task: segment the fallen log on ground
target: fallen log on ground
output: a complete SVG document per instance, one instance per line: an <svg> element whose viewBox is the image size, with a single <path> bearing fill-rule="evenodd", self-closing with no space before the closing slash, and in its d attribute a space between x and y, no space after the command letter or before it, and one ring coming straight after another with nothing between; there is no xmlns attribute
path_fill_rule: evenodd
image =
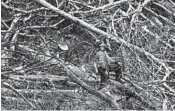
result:
<svg viewBox="0 0 175 111"><path fill-rule="evenodd" d="M101 93L103 92L98 91L93 88L89 86L78 78L78 76L77 78L75 73L77 73L70 70L72 69L69 69L69 68L65 66L65 68L67 71L68 69L67 74L70 78L71 79L79 85L90 93L96 95L98 97L102 98L106 101L108 101L111 105L115 105L117 104L114 99L115 98L112 98L108 95ZM117 89L122 92L125 92L126 95L130 97L132 97L141 102L141 104L145 107L149 109L155 109L157 108L147 103L148 102L143 99L145 98L140 97L138 93L129 89L129 88L119 82L113 81L111 79L111 83L116 87L112 87L113 90Z"/></svg>
<svg viewBox="0 0 175 111"><path fill-rule="evenodd" d="M94 89L93 87L89 86L77 77L75 73L77 72L73 72L68 66L64 66L62 65L65 69L67 72L66 74L70 77L71 81L72 80L79 85L84 89L88 91L90 93L94 95L107 102L108 104L109 102L109 105L115 109L121 109L119 106L111 96L107 96L107 95L102 93L102 92L99 91Z"/></svg>
<svg viewBox="0 0 175 111"><path fill-rule="evenodd" d="M60 60L59 61L53 58L52 60L50 57L46 58L51 60L49 61L52 63L59 63L58 67L59 66L60 66L64 67L66 72L67 72L66 74L68 75L71 81L73 81L79 85L90 93L96 96L110 104L111 106L112 107L116 109L121 109L114 99L113 100L112 96L106 94L96 90L92 87L86 84L84 81L86 79L87 75L82 71L81 70L81 69L75 66L69 64L65 64L64 61ZM150 109L157 109L153 107L148 105L148 103L147 105L145 101L144 104L146 104L145 107L150 107ZM123 90L126 88L122 85L122 86L118 88L122 90ZM133 91L129 91L128 96L132 95L134 93L130 93ZM142 99L139 99L139 101L143 102ZM134 95L136 94L134 94L133 98L134 97L138 97Z"/></svg>
<svg viewBox="0 0 175 111"><path fill-rule="evenodd" d="M38 80L38 81L42 80L43 81L58 81L69 80L69 78L64 76L50 75L10 75L11 78L18 79L30 80L34 81Z"/></svg>
<svg viewBox="0 0 175 111"><path fill-rule="evenodd" d="M17 92L23 95L34 96L35 93L36 95L39 94L47 94L45 93L50 94L55 94L57 95L64 94L62 95L66 94L71 96L75 96L75 97L79 95L77 92L79 91L77 89L73 90L61 90L57 89L45 90L31 89L15 89ZM17 95L11 90L7 88L1 88L1 95L4 96L8 96L17 97Z"/></svg>

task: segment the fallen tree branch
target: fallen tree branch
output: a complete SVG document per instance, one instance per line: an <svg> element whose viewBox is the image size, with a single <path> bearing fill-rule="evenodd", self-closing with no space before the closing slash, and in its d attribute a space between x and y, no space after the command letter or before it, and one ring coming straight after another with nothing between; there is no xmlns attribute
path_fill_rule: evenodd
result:
<svg viewBox="0 0 175 111"><path fill-rule="evenodd" d="M146 4L147 4L151 1L149 0L145 0L143 3L138 5L137 9L127 15L132 15L133 14L142 12L142 10Z"/></svg>
<svg viewBox="0 0 175 111"><path fill-rule="evenodd" d="M10 77L15 79L19 79L32 80L40 80L53 81L61 81L64 80L62 81L69 79L67 77L54 75L50 75L48 74L44 75L40 75L36 74L37 75L11 75Z"/></svg>
<svg viewBox="0 0 175 111"><path fill-rule="evenodd" d="M3 83L2 85L7 88L10 89L22 98L34 109L36 109L36 107L27 99L25 98L27 97L25 97L21 94L12 86L7 83Z"/></svg>
<svg viewBox="0 0 175 111"><path fill-rule="evenodd" d="M2 24L8 29L9 29L9 27L5 22L5 21L1 19Z"/></svg>
<svg viewBox="0 0 175 111"><path fill-rule="evenodd" d="M166 75L169 75L170 70L172 70L171 68L166 65L163 61L155 57L155 56L141 48L126 41L120 38L113 35L107 33L97 28L91 24L88 23L73 16L59 9L58 9L50 4L44 0L35 0L38 2L52 10L65 17L72 20L74 22L81 25L82 26L92 31L105 36L110 39L115 41L116 42L120 44L123 44L128 48L132 47L134 49L140 53L145 55L149 57L155 61L157 61L155 62L161 65L165 68L166 72ZM90 90L91 92L92 93L97 94L95 93L94 92ZM157 16L162 18L162 16L158 16L156 13ZM170 89L167 87L167 85L164 86L168 88L166 89ZM150 10L144 7L146 9L150 11ZM79 84L83 81L78 81L80 82ZM166 19L165 19L166 21L168 20ZM70 77L72 76L70 75L69 75ZM173 91L174 93L175 93L175 91ZM172 93L172 90L170 90L171 91Z"/></svg>
<svg viewBox="0 0 175 111"><path fill-rule="evenodd" d="M9 42L10 42L10 49L12 52L11 53L15 53L12 51L15 51L15 44L17 40L17 37L19 33L19 30L17 30ZM12 55L13 54L11 54L11 55Z"/></svg>
<svg viewBox="0 0 175 111"><path fill-rule="evenodd" d="M78 90L62 90L56 89L46 90L32 89L15 89L18 93L27 94L31 94L38 93L36 94L41 93L55 93L60 94L61 93L66 94L70 94L75 95L76 94L77 96L78 92L77 94ZM2 94L3 95L5 96L7 92L8 93L14 93L12 92L7 88L1 88Z"/></svg>
<svg viewBox="0 0 175 111"><path fill-rule="evenodd" d="M74 75L75 71L74 73L66 73L70 78L70 79L85 89L92 94L104 100L108 103L110 103L110 105L116 109L121 109L119 107L112 97L109 97L102 93L98 91L97 91L93 88L89 86L85 83L79 79L79 78ZM67 70L65 71L72 72L71 68L70 70L70 65L68 66L64 65L64 61L59 60L61 61L59 61L60 66L62 66ZM48 57L48 59L49 59L51 63L56 63L56 61L59 62L57 60L53 59L50 58L52 57ZM78 72L77 76L80 75ZM46 55L43 55L44 58ZM32 50L32 52L36 52L34 51Z"/></svg>
<svg viewBox="0 0 175 111"><path fill-rule="evenodd" d="M3 7L10 10L16 11L21 13L30 14L28 13L33 13L46 10L50 10L47 8L43 8L45 7L40 8L27 11L26 10L22 10L17 8L11 7L2 2L1 4L2 6Z"/></svg>
<svg viewBox="0 0 175 111"><path fill-rule="evenodd" d="M174 5L175 8L175 3L171 0L167 0L173 5Z"/></svg>
<svg viewBox="0 0 175 111"><path fill-rule="evenodd" d="M15 97L4 96L0 97L3 99L1 100L11 101L9 102L13 101L16 101L25 103L25 101L23 99Z"/></svg>
<svg viewBox="0 0 175 111"><path fill-rule="evenodd" d="M148 52L147 52L139 47L132 44L120 38L113 35L107 33L93 26L93 25L83 21L84 20L81 20L63 11L58 9L50 4L44 0L35 0L38 2L42 4L52 10L65 17L72 20L73 21L78 24L79 24L84 27L92 31L105 36L110 39L113 40L118 43L122 44L122 43L127 47L131 47L137 51L147 56L148 56L154 60L159 64L164 66L167 70L169 70L168 66L166 66L164 62L163 62L159 59L157 58L153 55Z"/></svg>
<svg viewBox="0 0 175 111"><path fill-rule="evenodd" d="M22 30L29 29L36 29L49 28L58 29L56 28L59 28L54 25L44 26L45 25L41 26L27 26L22 28Z"/></svg>
<svg viewBox="0 0 175 111"><path fill-rule="evenodd" d="M20 16L23 14L20 13L18 14L17 14L15 18L12 22L10 28L8 30L8 34L7 32L4 38L4 40L5 40L11 36L12 32L12 31L20 18Z"/></svg>
<svg viewBox="0 0 175 111"><path fill-rule="evenodd" d="M95 7L91 6L86 3L82 1L81 2L81 3L77 1L71 0L68 1L74 3L85 6L92 9L95 9Z"/></svg>
<svg viewBox="0 0 175 111"><path fill-rule="evenodd" d="M113 7L113 6L117 6L117 5L127 2L128 0L120 0L120 1L117 1L111 4L110 3L99 7L101 7L93 8L92 10L88 10L88 11L74 11L74 12L70 12L70 13L79 13L80 14L80 13L89 13L89 12L99 11L99 10L107 10L109 8ZM38 1L38 0L37 0ZM40 0L39 1L40 1ZM41 0L42 1L42 0Z"/></svg>
<svg viewBox="0 0 175 111"><path fill-rule="evenodd" d="M164 6L156 2L153 2L153 4L155 4L157 6L162 8L163 9L171 15L175 16L175 13L174 13L169 10Z"/></svg>
<svg viewBox="0 0 175 111"><path fill-rule="evenodd" d="M161 15L159 15L155 12L152 10L148 8L145 7L143 8L157 17L162 19L168 23L172 24L174 27L175 25L172 21L165 17Z"/></svg>
<svg viewBox="0 0 175 111"><path fill-rule="evenodd" d="M120 109L119 106L112 97L109 97L101 92L96 90L93 88L89 86L77 77L76 77L74 73L76 72L70 71L72 70L68 67L64 65L61 65L66 69L64 70L68 70L69 72L73 72L71 73L66 73L70 78L72 80L86 90L90 93L104 100L109 103L110 106L116 109Z"/></svg>

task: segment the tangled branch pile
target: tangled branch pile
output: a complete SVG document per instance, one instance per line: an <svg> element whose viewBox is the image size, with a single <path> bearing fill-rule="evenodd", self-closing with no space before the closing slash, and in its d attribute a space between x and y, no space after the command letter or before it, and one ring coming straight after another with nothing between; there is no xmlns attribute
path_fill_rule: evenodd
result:
<svg viewBox="0 0 175 111"><path fill-rule="evenodd" d="M158 109L168 109L175 110L175 19L175 3L171 0L105 0L107 1L99 0L36 0L2 0L1 41L2 44L1 49L1 72L2 86L1 90L2 96L2 107L5 109L64 109ZM105 39L99 35L103 35L108 39L112 49L109 53L111 57L120 58L123 65L123 74L122 83L116 81L110 80L110 84L101 90L97 90L99 76L94 74L93 66L92 66L94 55L97 50L97 41ZM106 31L100 30L99 27L105 27Z"/></svg>

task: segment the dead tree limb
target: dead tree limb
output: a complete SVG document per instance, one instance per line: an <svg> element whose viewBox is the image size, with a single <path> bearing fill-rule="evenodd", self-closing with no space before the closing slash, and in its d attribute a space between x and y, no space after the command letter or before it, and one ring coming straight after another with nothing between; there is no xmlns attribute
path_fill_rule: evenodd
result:
<svg viewBox="0 0 175 111"><path fill-rule="evenodd" d="M23 94L27 94L42 93L51 93L49 94L54 93L55 93L59 95L59 94L63 93L62 94L77 95L78 95L77 91L78 93L78 90L61 90L57 89L45 90L31 89L14 89L19 93ZM6 96L8 94L6 93L13 95L12 93L14 93L7 88L3 88L1 89L2 91L2 95Z"/></svg>
<svg viewBox="0 0 175 111"><path fill-rule="evenodd" d="M58 9L47 2L43 0L35 0L38 2L42 4L52 10L65 17L70 19L76 23L79 24L84 27L92 31L105 36L108 38L113 40L116 41L116 42L121 44L122 42L125 46L130 47L132 47L133 48L139 52L148 56L154 60L161 65L162 65L166 68L168 68L164 65L166 64L164 63L159 59L157 58L153 55L140 48L139 47L127 42L124 40L120 38L113 35L107 33L93 26L93 25L83 21L84 20L81 20L63 11Z"/></svg>
<svg viewBox="0 0 175 111"><path fill-rule="evenodd" d="M116 109L120 109L119 106L112 97L109 97L101 92L96 90L93 88L89 86L77 77L76 76L74 73L76 72L71 71L71 70L70 69L70 68L66 66L62 66L66 69L64 70L70 70L68 71L73 73L66 73L70 78L72 80L75 82L90 93L104 100L110 104L108 105L110 105Z"/></svg>
<svg viewBox="0 0 175 111"><path fill-rule="evenodd" d="M41 11L44 10L50 10L48 8L44 8L44 7L32 10L26 11L27 10L22 10L17 8L11 7L2 2L1 6L2 4L2 8L3 7L7 9L11 10L22 13L27 14L28 14Z"/></svg>
<svg viewBox="0 0 175 111"><path fill-rule="evenodd" d="M120 44L123 43L126 47L130 48L128 47L131 47L140 53L145 55L149 57L155 61L157 61L155 62L163 66L166 70L166 76L167 74L166 78L169 74L171 69L172 71L173 69L167 66L163 61L163 60L160 59L155 57L155 56L141 48L126 41L122 39L111 34L109 34L97 28L91 24L88 23L73 16L59 9L58 9L50 4L44 0L35 0L38 2L52 10L65 17L72 20L74 22L82 26L83 27L87 28L87 29L97 33L105 36L110 39L115 41L116 42ZM175 92L173 89L169 91L173 92L171 91L173 91L174 94ZM166 89L170 89L171 88L167 87L167 85L164 86L168 88ZM123 0L123 1L127 2L124 0Z"/></svg>
<svg viewBox="0 0 175 111"><path fill-rule="evenodd" d="M117 1L111 4L111 3L96 8L94 8L92 10L88 10L88 11L75 11L70 13L89 13L89 12L99 11L99 10L106 10L112 7L117 6L117 5L127 2L128 0L120 0L120 1ZM40 0L39 0L40 1ZM42 0L41 0L42 1Z"/></svg>
<svg viewBox="0 0 175 111"><path fill-rule="evenodd" d="M165 10L165 11L171 15L175 16L175 14L168 9L164 6L158 3L154 2L152 3L159 7Z"/></svg>
<svg viewBox="0 0 175 111"><path fill-rule="evenodd" d="M175 4L172 0L168 0L169 2L175 6Z"/></svg>
<svg viewBox="0 0 175 111"><path fill-rule="evenodd" d="M15 18L11 24L10 29L9 27L8 31L5 36L4 39L5 40L11 36L12 32L13 29L16 24L20 18L20 16L23 14L20 13L18 14L17 14Z"/></svg>
<svg viewBox="0 0 175 111"><path fill-rule="evenodd" d="M63 76L51 75L47 74L45 75L11 75L10 77L15 79L19 79L32 80L42 80L45 81L43 80L50 81L63 81L69 79L67 77Z"/></svg>
<svg viewBox="0 0 175 111"><path fill-rule="evenodd" d="M173 24L171 25L175 26L175 24L170 20L168 18L161 15L158 15L157 13L150 9L146 7L143 8L157 17L160 18L168 23Z"/></svg>
<svg viewBox="0 0 175 111"><path fill-rule="evenodd" d="M3 83L3 86L9 89L10 89L22 98L34 109L36 109L35 105L34 105L25 97L17 91L16 90L16 89L12 87L14 86L12 86L7 83Z"/></svg>

